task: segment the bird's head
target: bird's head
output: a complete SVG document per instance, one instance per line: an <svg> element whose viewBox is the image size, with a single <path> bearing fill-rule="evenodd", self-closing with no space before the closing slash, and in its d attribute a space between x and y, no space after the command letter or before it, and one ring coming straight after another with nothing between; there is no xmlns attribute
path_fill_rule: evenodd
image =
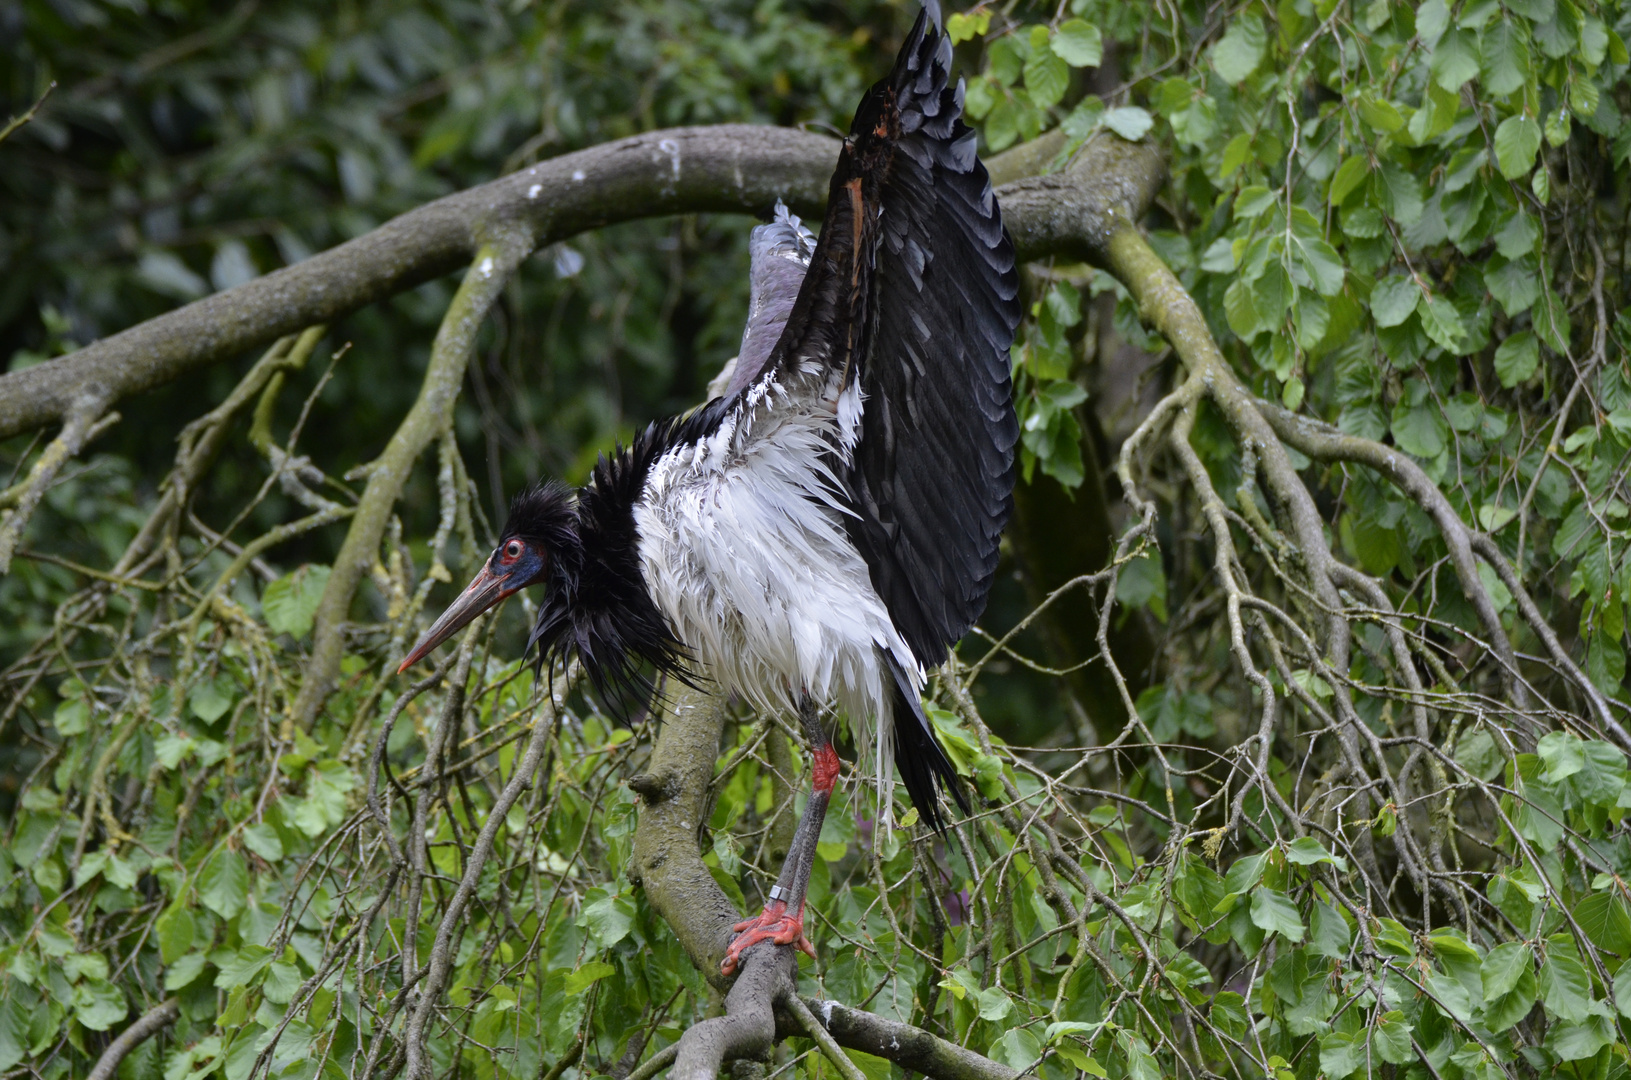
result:
<svg viewBox="0 0 1631 1080"><path fill-rule="evenodd" d="M581 550L578 534L578 515L575 497L564 485L549 483L531 487L514 498L498 546L466 589L446 609L403 660L398 672L405 671L466 625L504 599L533 584L546 583L570 589L577 576Z"/></svg>

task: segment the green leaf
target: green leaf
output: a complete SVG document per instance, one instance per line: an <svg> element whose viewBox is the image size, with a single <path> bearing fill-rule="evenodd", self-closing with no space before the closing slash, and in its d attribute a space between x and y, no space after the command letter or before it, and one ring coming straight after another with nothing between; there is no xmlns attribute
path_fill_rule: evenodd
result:
<svg viewBox="0 0 1631 1080"><path fill-rule="evenodd" d="M155 923L155 934L163 963L173 964L191 949L195 935L195 922L190 912L182 905L170 905Z"/></svg>
<svg viewBox="0 0 1631 1080"><path fill-rule="evenodd" d="M1370 297L1372 314L1377 326L1385 328L1401 325L1415 310L1423 292L1411 277L1394 275L1383 279L1374 288Z"/></svg>
<svg viewBox="0 0 1631 1080"><path fill-rule="evenodd" d="M1341 164L1333 175L1328 188L1328 200L1332 206L1340 206L1344 201L1370 174L1370 165L1367 157L1361 153L1350 157Z"/></svg>
<svg viewBox="0 0 1631 1080"><path fill-rule="evenodd" d="M1613 992L1616 1005L1621 1015L1631 1020L1631 962L1624 962L1615 974L1613 985Z"/></svg>
<svg viewBox="0 0 1631 1080"><path fill-rule="evenodd" d="M1364 1065L1367 1057L1364 1033L1360 1031L1356 1036L1333 1031L1322 1035L1319 1041L1319 1066L1329 1080L1343 1080Z"/></svg>
<svg viewBox="0 0 1631 1080"><path fill-rule="evenodd" d="M1255 15L1240 15L1233 20L1223 38L1213 47L1212 58L1213 67L1226 82L1236 85L1249 77L1261 62L1267 41L1267 36L1261 19Z"/></svg>
<svg viewBox="0 0 1631 1080"><path fill-rule="evenodd" d="M1478 75L1480 70L1480 54L1477 36L1468 30L1453 30L1443 36L1434 48L1429 63L1429 68L1437 85L1446 91L1456 94L1465 83Z"/></svg>
<svg viewBox="0 0 1631 1080"><path fill-rule="evenodd" d="M244 846L266 861L275 863L283 858L284 852L281 839L275 828L268 823L264 822L244 829L242 835Z"/></svg>
<svg viewBox="0 0 1631 1080"><path fill-rule="evenodd" d="M1495 238L1498 251L1503 257L1514 260L1533 252L1540 235L1540 229L1532 216L1520 210L1508 217L1497 232Z"/></svg>
<svg viewBox="0 0 1631 1080"><path fill-rule="evenodd" d="M1526 256L1505 263L1485 275L1485 283L1490 293L1501 305L1508 317L1513 317L1530 308L1540 297L1542 291L1540 277L1533 258Z"/></svg>
<svg viewBox="0 0 1631 1080"><path fill-rule="evenodd" d="M1314 837L1302 837L1292 842L1286 849L1287 860L1298 865L1330 864L1337 867L1339 871L1346 871L1347 865L1345 860L1331 854Z"/></svg>
<svg viewBox="0 0 1631 1080"><path fill-rule="evenodd" d="M74 1018L86 1029L99 1032L108 1030L114 1024L124 1019L129 1012L123 993L115 986L108 982L100 980L86 980L75 987L73 993Z"/></svg>
<svg viewBox="0 0 1631 1080"><path fill-rule="evenodd" d="M1312 349L1324 339L1324 335L1331 326L1331 306L1318 294L1308 294L1304 293L1298 300L1297 307L1293 308L1293 320L1297 325L1297 343L1305 349ZM1287 409L1296 409L1296 405L1286 405Z"/></svg>
<svg viewBox="0 0 1631 1080"><path fill-rule="evenodd" d="M1417 405L1409 405L1402 401L1395 407L1392 418L1391 428L1396 444L1408 453L1421 458L1434 458L1444 451L1447 444L1447 427L1436 405L1429 400Z"/></svg>
<svg viewBox="0 0 1631 1080"><path fill-rule="evenodd" d="M269 584L262 595L261 606L268 627L276 633L287 633L298 641L310 633L315 615L330 576L330 567L307 564Z"/></svg>
<svg viewBox="0 0 1631 1080"><path fill-rule="evenodd" d="M1537 981L1532 968L1525 967L1521 972L1514 989L1505 995L1495 999L1486 998L1484 1009L1484 1023L1493 1034L1503 1032L1525 1018L1533 1008L1536 998Z"/></svg>
<svg viewBox="0 0 1631 1080"><path fill-rule="evenodd" d="M1014 1009L1011 997L999 986L992 986L978 992L977 996L979 1016L987 1021L998 1021L1008 1016Z"/></svg>
<svg viewBox="0 0 1631 1080"><path fill-rule="evenodd" d="M1430 49L1435 45L1449 26L1450 20L1449 0L1424 0L1417 10L1415 19L1417 35L1424 46Z"/></svg>
<svg viewBox="0 0 1631 1080"><path fill-rule="evenodd" d="M948 36L954 45L977 37L983 37L989 30L991 11L982 10L969 13L955 13L949 16L946 24Z"/></svg>
<svg viewBox="0 0 1631 1080"><path fill-rule="evenodd" d="M1147 111L1137 106L1124 106L1109 110L1104 114L1101 123L1124 139L1135 142L1141 140L1153 125L1153 119Z"/></svg>
<svg viewBox="0 0 1631 1080"><path fill-rule="evenodd" d="M1405 118L1391 102L1368 95L1359 98L1358 107L1361 116L1367 124L1381 134L1393 134L1403 129L1406 123Z"/></svg>
<svg viewBox="0 0 1631 1080"><path fill-rule="evenodd" d="M1047 108L1059 103L1068 87L1070 76L1069 68L1064 60L1047 47L1035 49L1023 67L1026 88L1033 102L1039 107Z"/></svg>
<svg viewBox="0 0 1631 1080"><path fill-rule="evenodd" d="M241 855L231 850L223 849L216 853L199 875L197 883L198 894L204 905L226 920L236 916L246 904L249 886L248 869Z"/></svg>
<svg viewBox="0 0 1631 1080"><path fill-rule="evenodd" d="M1416 308L1421 317L1422 326L1432 341L1453 355L1459 355L1465 351L1467 332L1460 315L1452 301L1445 297L1433 294L1425 294Z"/></svg>
<svg viewBox="0 0 1631 1080"><path fill-rule="evenodd" d="M584 905L577 921L578 925L588 930L591 936L601 948L608 948L616 944L629 934L633 928L635 911L632 900L620 894L603 895Z"/></svg>
<svg viewBox="0 0 1631 1080"><path fill-rule="evenodd" d="M1324 296L1334 296L1342 291L1345 273L1340 255L1325 241L1317 237L1305 236L1294 232L1291 239L1293 260L1292 280L1299 286L1311 287Z"/></svg>
<svg viewBox="0 0 1631 1080"><path fill-rule="evenodd" d="M1102 61L1102 35L1099 27L1080 18L1073 18L1063 23L1054 34L1050 41L1052 51L1072 67L1097 67Z"/></svg>
<svg viewBox="0 0 1631 1080"><path fill-rule="evenodd" d="M1014 1027L1006 1031L992 1047L992 1057L1016 1071L1026 1070L1033 1066L1042 1053L1041 1045L1035 1035L1028 1028Z"/></svg>
<svg viewBox="0 0 1631 1080"><path fill-rule="evenodd" d="M1557 782L1574 774L1584 767L1584 759L1581 747L1583 743L1578 737L1566 732L1554 731L1541 738L1536 748L1536 752L1545 764L1547 778Z"/></svg>
<svg viewBox="0 0 1631 1080"><path fill-rule="evenodd" d="M1234 905L1234 899L1251 890L1261 880L1267 856L1265 852L1236 860L1226 873L1223 886L1225 895L1223 900L1216 906L1220 913L1228 910Z"/></svg>
<svg viewBox="0 0 1631 1080"><path fill-rule="evenodd" d="M1423 214L1424 203L1420 181L1414 173L1405 169L1396 161L1388 159L1381 162L1376 174L1379 185L1379 197L1384 209L1399 224L1407 227L1416 224Z"/></svg>
<svg viewBox="0 0 1631 1080"><path fill-rule="evenodd" d="M234 951L224 951L216 954L215 962L219 971L214 983L216 988L227 990L249 985L273 962L277 954L271 949L247 942Z"/></svg>
<svg viewBox="0 0 1631 1080"><path fill-rule="evenodd" d="M1574 919L1593 944L1623 957L1631 955L1631 914L1624 899L1615 892L1597 892L1589 895L1576 904L1573 913Z"/></svg>
<svg viewBox="0 0 1631 1080"><path fill-rule="evenodd" d="M1571 785L1584 801L1607 807L1616 805L1626 785L1626 758L1618 748L1599 740L1587 740L1582 745L1582 767L1571 780ZM1612 604L1605 609L1611 615L1616 609ZM1611 630L1606 630L1610 636L1618 638Z"/></svg>
<svg viewBox="0 0 1631 1080"><path fill-rule="evenodd" d="M1528 946L1514 942L1505 942L1490 950L1484 959L1481 972L1483 995L1487 1000L1493 1000L1504 996L1518 987L1523 973L1533 971L1533 956Z"/></svg>
<svg viewBox="0 0 1631 1080"><path fill-rule="evenodd" d="M1548 1031L1545 1044L1562 1062L1575 1061L1595 1057L1602 1048L1616 1041L1613 1023L1606 1017L1594 1014L1584 1021L1576 1023L1565 1022L1555 1025Z"/></svg>
<svg viewBox="0 0 1631 1080"><path fill-rule="evenodd" d="M1295 904L1284 893L1265 887L1259 887L1252 894L1251 915L1252 923L1268 932L1275 932L1292 942L1302 942L1305 928Z"/></svg>
<svg viewBox="0 0 1631 1080"><path fill-rule="evenodd" d="M238 688L237 682L228 674L221 672L195 685L188 695L188 705L193 714L206 723L213 723L219 719L232 707Z"/></svg>
<svg viewBox="0 0 1631 1080"><path fill-rule="evenodd" d="M1540 998L1547 1009L1559 1018L1578 1022L1584 1020L1591 1012L1591 983L1586 971L1579 961L1554 947L1548 953L1540 968L1539 985Z"/></svg>
<svg viewBox="0 0 1631 1080"><path fill-rule="evenodd" d="M1539 342L1530 331L1520 331L1511 335L1497 347L1494 358L1495 369L1502 387L1512 388L1528 380L1537 371L1539 360Z"/></svg>
<svg viewBox="0 0 1631 1080"><path fill-rule="evenodd" d="M53 724L60 735L67 737L82 734L88 729L92 714L89 704L81 698L60 703L55 710L53 717Z"/></svg>
<svg viewBox="0 0 1631 1080"><path fill-rule="evenodd" d="M1166 581L1161 560L1147 554L1130 560L1121 566L1117 579L1116 596L1118 601L1134 608L1147 608L1164 622L1166 617Z"/></svg>
<svg viewBox="0 0 1631 1080"><path fill-rule="evenodd" d="M191 985L200 975L207 964L207 956L202 952L193 952L180 957L172 963L167 964L164 981L165 991L176 991Z"/></svg>
<svg viewBox="0 0 1631 1080"><path fill-rule="evenodd" d="M1541 142L1541 128L1533 118L1526 115L1514 115L1503 121L1497 128L1494 141L1496 155L1499 169L1507 179L1516 179L1525 175L1533 168L1536 154Z"/></svg>
<svg viewBox="0 0 1631 1080"><path fill-rule="evenodd" d="M613 965L602 961L591 961L569 974L565 981L565 991L570 997L582 994L595 982L615 974L617 970Z"/></svg>
<svg viewBox="0 0 1631 1080"><path fill-rule="evenodd" d="M9 1071L28 1055L30 1018L16 993L0 1001L0 1071Z"/></svg>
<svg viewBox="0 0 1631 1080"><path fill-rule="evenodd" d="M1345 957L1352 942L1352 931L1343 915L1335 908L1321 901L1315 901L1313 905L1311 930L1308 946L1309 951L1316 955L1337 958Z"/></svg>
<svg viewBox="0 0 1631 1080"><path fill-rule="evenodd" d="M1251 282L1242 277L1236 277L1225 290L1224 301L1225 314L1230 328L1241 339L1249 341L1265 329L1264 318L1258 307L1256 295Z"/></svg>
<svg viewBox="0 0 1631 1080"><path fill-rule="evenodd" d="M1413 1028L1400 1011L1395 1010L1384 1014L1380 1022L1374 1029L1372 1048L1383 1061L1397 1065L1406 1063L1415 1059L1411 1036Z"/></svg>
<svg viewBox="0 0 1631 1080"><path fill-rule="evenodd" d="M1461 190L1477 178L1479 172L1488 161L1488 151L1477 147L1464 147L1454 154L1446 168L1442 189L1447 193L1453 193Z"/></svg>
<svg viewBox="0 0 1631 1080"><path fill-rule="evenodd" d="M1519 91L1532 77L1530 55L1521 24L1516 20L1501 18L1484 33L1480 62L1480 82L1490 95L1503 96Z"/></svg>

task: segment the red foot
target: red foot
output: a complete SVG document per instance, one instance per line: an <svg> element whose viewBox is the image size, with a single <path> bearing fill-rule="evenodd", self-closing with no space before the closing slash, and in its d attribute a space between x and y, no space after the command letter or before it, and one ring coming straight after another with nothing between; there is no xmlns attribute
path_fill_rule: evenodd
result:
<svg viewBox="0 0 1631 1080"><path fill-rule="evenodd" d="M840 760L834 748L828 744L818 749L813 756L812 769L812 781L814 790L831 794L840 771Z"/></svg>
<svg viewBox="0 0 1631 1080"><path fill-rule="evenodd" d="M721 966L722 973L728 976L735 973L746 950L764 941L769 941L779 945L793 944L813 958L816 954L812 945L804 935L802 926L803 912L802 904L796 915L788 912L785 901L771 900L758 917L735 924L732 929L739 933L729 947Z"/></svg>

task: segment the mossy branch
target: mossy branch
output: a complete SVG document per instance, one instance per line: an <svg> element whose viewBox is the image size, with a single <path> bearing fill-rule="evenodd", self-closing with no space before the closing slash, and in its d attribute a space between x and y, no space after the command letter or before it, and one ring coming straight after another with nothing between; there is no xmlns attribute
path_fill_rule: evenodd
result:
<svg viewBox="0 0 1631 1080"><path fill-rule="evenodd" d="M482 245L443 318L417 399L381 455L369 466L367 486L359 501L316 612L312 652L305 669L302 685L282 736L289 739L295 726L308 727L337 679L344 647L343 629L357 587L373 563L397 499L418 457L450 427L452 414L481 322L519 263L531 250L530 234L520 229Z"/></svg>
<svg viewBox="0 0 1631 1080"><path fill-rule="evenodd" d="M765 126L723 125L662 130L567 154L405 213L363 236L263 277L179 308L44 364L0 376L0 440L61 420L89 393L110 406L118 400L382 300L467 264L485 243L524 237L529 250L617 222L698 211L764 214L778 197L811 217L821 216L838 147L835 139L807 132ZM1153 145L1124 143L1106 134L1080 152L1074 167L1054 176L1008 184L999 190L1007 223L1025 260L1073 252L1088 258L1101 247L1106 212L1118 207L1145 207L1164 176L1164 157ZM989 162L993 177L1001 181L1036 172L1049 164L1059 149L1057 136L1008 151Z"/></svg>

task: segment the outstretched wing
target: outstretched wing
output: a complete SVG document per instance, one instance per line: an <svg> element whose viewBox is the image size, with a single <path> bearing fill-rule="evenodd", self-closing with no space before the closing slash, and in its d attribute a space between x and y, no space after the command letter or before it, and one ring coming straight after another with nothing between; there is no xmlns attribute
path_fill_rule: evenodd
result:
<svg viewBox="0 0 1631 1080"><path fill-rule="evenodd" d="M802 287L767 366L780 372L827 376L824 386L861 396L853 453L840 472L856 515L846 525L894 622L920 663L935 665L982 612L997 566L999 538L1011 511L1017 426L1011 401L1009 351L1020 316L1014 254L972 132L962 121L963 87L950 81L951 46L940 30L937 10L920 14L889 76L871 89L858 110L832 181L826 218ZM840 423L857 422L841 398Z"/></svg>

